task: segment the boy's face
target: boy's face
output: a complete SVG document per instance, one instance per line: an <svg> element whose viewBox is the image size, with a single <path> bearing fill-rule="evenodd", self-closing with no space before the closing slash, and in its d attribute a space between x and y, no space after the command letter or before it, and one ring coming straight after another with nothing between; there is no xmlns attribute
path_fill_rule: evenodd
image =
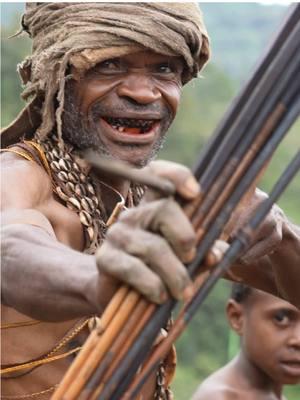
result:
<svg viewBox="0 0 300 400"><path fill-rule="evenodd" d="M239 304L241 316L241 328L239 332L241 336L242 346L242 350L249 361L261 370L274 381L283 384L295 384L300 382L300 312L297 308L285 301L258 290L253 290L249 296L243 304Z"/></svg>

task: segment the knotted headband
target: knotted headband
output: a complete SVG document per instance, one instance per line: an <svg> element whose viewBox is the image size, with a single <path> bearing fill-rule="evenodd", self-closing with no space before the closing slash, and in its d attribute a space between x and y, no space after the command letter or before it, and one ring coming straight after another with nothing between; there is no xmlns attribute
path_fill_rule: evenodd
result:
<svg viewBox="0 0 300 400"><path fill-rule="evenodd" d="M132 53L146 48L154 52L171 56L181 56L185 64L182 80L184 84L197 75L209 58L209 39L202 18L201 12L195 3L65 3L27 3L26 11L22 19L23 29L29 34L33 41L32 55L19 66L19 72L25 87L21 97L31 100L27 108L23 110L14 123L3 132L2 137L3 145L13 142L21 135L20 129L27 134L32 134L36 130L41 139L53 129L56 121L58 135L61 136L61 115L63 111L65 82L69 78L66 73L69 65L73 65L82 73L103 60ZM37 110L39 114L38 123L36 117Z"/></svg>

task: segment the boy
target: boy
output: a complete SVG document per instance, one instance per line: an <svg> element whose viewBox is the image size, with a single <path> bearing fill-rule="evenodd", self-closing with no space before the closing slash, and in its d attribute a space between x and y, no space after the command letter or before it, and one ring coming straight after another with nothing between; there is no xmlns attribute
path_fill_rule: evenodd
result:
<svg viewBox="0 0 300 400"><path fill-rule="evenodd" d="M208 377L200 386L194 396L192 400L225 400L229 399L244 400L284 400L282 393L284 384L295 384L300 383L300 311L288 302L256 289L240 284L234 283L232 294L227 304L226 311L228 320L231 327L241 338L241 349L237 356L225 366Z"/></svg>

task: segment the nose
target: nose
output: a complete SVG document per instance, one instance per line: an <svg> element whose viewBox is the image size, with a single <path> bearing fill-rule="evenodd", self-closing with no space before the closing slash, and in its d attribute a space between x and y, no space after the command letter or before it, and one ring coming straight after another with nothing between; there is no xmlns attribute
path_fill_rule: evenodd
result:
<svg viewBox="0 0 300 400"><path fill-rule="evenodd" d="M132 73L126 77L119 86L117 90L118 96L125 98L130 101L134 103L146 105L155 102L161 98L161 93L155 85L151 77L145 74L139 73Z"/></svg>
<svg viewBox="0 0 300 400"><path fill-rule="evenodd" d="M290 337L289 340L289 346L300 351L300 321L299 321L294 328L293 333Z"/></svg>

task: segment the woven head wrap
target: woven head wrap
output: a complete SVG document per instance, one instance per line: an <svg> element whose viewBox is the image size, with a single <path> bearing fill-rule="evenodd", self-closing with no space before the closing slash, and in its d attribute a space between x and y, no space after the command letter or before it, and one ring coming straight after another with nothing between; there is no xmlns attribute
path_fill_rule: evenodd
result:
<svg viewBox="0 0 300 400"><path fill-rule="evenodd" d="M2 142L4 146L16 141L22 134L33 135L36 131L41 139L51 132L56 122L58 134L61 137L61 116L64 105L64 87L67 78L66 73L68 65L74 65L79 71L83 72L103 60L132 53L146 48L154 52L171 56L181 56L185 65L182 80L184 84L197 75L209 58L209 45L208 36L203 22L201 13L196 3L59 3L27 3L26 10L22 20L23 29L28 32L33 41L32 55L19 66L19 72L25 87L21 97L32 100L10 127L6 128L2 135ZM37 122L35 116L37 109L40 115ZM55 98L58 102L55 108Z"/></svg>

